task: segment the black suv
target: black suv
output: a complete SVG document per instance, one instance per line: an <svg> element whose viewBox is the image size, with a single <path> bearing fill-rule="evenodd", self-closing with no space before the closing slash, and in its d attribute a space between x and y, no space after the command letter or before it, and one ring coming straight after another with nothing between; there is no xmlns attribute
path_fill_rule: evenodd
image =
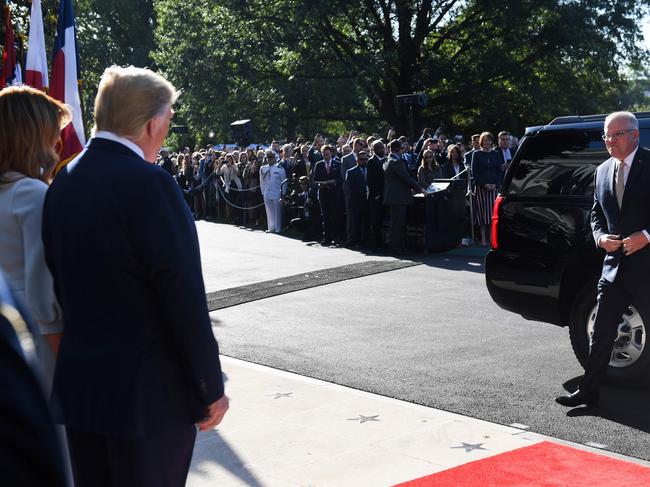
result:
<svg viewBox="0 0 650 487"><path fill-rule="evenodd" d="M568 327L573 349L582 366L586 364L596 308L596 286L600 275L604 251L595 246L590 227L590 212L593 201L594 170L609 157L602 138L605 115L558 117L548 125L528 128L506 175L494 208L492 227L492 248L486 258L486 283L492 298L502 308L520 314L525 318ZM631 306L622 317L608 372L611 377L632 381L643 380L650 371L650 316L643 316ZM650 112L636 113L640 127L640 146L650 147Z"/></svg>

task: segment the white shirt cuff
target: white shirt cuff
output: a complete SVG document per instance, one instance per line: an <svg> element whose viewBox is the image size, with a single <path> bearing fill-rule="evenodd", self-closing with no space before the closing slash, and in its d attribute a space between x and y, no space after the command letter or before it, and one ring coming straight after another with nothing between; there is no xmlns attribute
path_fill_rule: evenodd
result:
<svg viewBox="0 0 650 487"><path fill-rule="evenodd" d="M648 241L650 242L650 235L646 230L642 230L643 233Z"/></svg>

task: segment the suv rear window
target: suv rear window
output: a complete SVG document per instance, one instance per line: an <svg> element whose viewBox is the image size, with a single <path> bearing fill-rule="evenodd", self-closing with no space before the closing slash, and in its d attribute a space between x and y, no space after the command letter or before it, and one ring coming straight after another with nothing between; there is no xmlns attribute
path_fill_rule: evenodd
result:
<svg viewBox="0 0 650 487"><path fill-rule="evenodd" d="M514 168L507 193L512 195L536 197L551 195L576 196L591 196L593 192L593 177L596 167L610 157L601 138L601 131L588 131L573 130L569 131L555 131L543 132L525 139L520 151L518 164Z"/></svg>

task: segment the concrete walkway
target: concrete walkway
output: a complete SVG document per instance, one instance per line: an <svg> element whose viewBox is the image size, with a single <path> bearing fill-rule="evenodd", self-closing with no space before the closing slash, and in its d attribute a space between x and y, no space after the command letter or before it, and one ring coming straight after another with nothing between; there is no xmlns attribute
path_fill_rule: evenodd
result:
<svg viewBox="0 0 650 487"><path fill-rule="evenodd" d="M504 426L372 394L227 357L222 357L227 393L231 400L231 407L223 423L212 432L199 433L187 486L196 487L260 487L335 486L374 487L389 486L526 446L549 440L650 467L650 463L579 445L573 445L528 431L526 425Z"/></svg>

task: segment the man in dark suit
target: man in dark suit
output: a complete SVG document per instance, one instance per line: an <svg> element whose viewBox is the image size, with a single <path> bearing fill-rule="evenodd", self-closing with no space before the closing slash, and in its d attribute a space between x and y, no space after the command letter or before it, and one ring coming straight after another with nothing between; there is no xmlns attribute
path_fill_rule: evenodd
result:
<svg viewBox="0 0 650 487"><path fill-rule="evenodd" d="M498 135L498 145L497 152L499 156L501 172L505 173L509 166L512 159L514 155L510 149L511 141L511 136L509 132L505 131L501 131Z"/></svg>
<svg viewBox="0 0 650 487"><path fill-rule="evenodd" d="M472 156L474 151L480 150L480 143L479 145L480 134L473 134L471 137L471 149L464 154L465 164L466 167L469 168L471 167Z"/></svg>
<svg viewBox="0 0 650 487"><path fill-rule="evenodd" d="M318 199L320 203L323 227L323 236L322 243L325 245L333 243L342 243L344 209L341 172L340 167L340 162L333 158L334 148L329 145L325 145L320 149L324 159L316 163L313 173L314 184L318 190Z"/></svg>
<svg viewBox="0 0 650 487"><path fill-rule="evenodd" d="M419 193L424 193L423 189L409 174L401 155L402 143L398 140L394 140L389 143L389 154L384 164L384 190L383 203L389 207L390 217L390 231L389 246L392 253L402 255L406 253L406 224L407 206L413 203L411 191Z"/></svg>
<svg viewBox="0 0 650 487"><path fill-rule="evenodd" d="M350 243L353 246L367 246L368 240L370 225L369 219L370 215L368 201L367 168L366 166L368 158L366 151L362 150L357 153L356 165L347 171L346 176L346 184L350 197L351 230Z"/></svg>
<svg viewBox="0 0 650 487"><path fill-rule="evenodd" d="M352 234L352 226L351 193L347 184L346 176L348 171L357 166L357 161L358 153L366 148L366 144L363 138L357 137L352 140L352 151L341 159L341 175L343 182L343 189L345 201L346 229L346 235L348 242L354 244Z"/></svg>
<svg viewBox="0 0 650 487"><path fill-rule="evenodd" d="M382 244L382 232L384 209L383 205L384 179L383 165L385 160L385 146L381 140L376 140L373 144L373 156L367 161L367 175L368 197L370 216L370 245L372 250L381 250Z"/></svg>
<svg viewBox="0 0 650 487"><path fill-rule="evenodd" d="M584 404L592 407L599 402L599 386L606 373L623 313L632 303L645 317L649 316L647 302L650 295L650 175L650 151L639 146L638 122L632 113L626 112L616 112L606 117L603 137L611 157L597 168L595 177L594 200L591 217L592 231L596 244L606 252L603 263L601 278L598 284L598 307L591 344L591 349L584 376L577 391L571 394L557 397L556 401L562 405L572 407Z"/></svg>
<svg viewBox="0 0 650 487"><path fill-rule="evenodd" d="M66 325L57 361L53 391L60 404L69 442L76 487L125 485L178 487L185 484L197 429L206 430L218 425L228 408L216 341L212 333L200 264L199 245L195 227L181 192L170 175L152 162L167 133L177 95L173 86L160 76L147 69L109 67L103 74L95 103L95 134L82 153L57 175L46 196L43 215L43 237L46 256Z"/></svg>

